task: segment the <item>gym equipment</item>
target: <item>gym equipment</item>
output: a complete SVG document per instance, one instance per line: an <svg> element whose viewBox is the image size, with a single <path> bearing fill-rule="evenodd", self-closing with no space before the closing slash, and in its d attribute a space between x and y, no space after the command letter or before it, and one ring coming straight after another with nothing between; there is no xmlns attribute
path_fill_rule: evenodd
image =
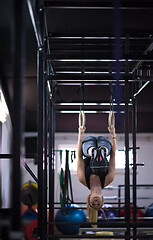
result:
<svg viewBox="0 0 153 240"><path fill-rule="evenodd" d="M112 207L114 206L109 204L104 204L103 209L100 209L98 212L98 221L113 221L117 220L114 218L118 217L118 211Z"/></svg>
<svg viewBox="0 0 153 240"><path fill-rule="evenodd" d="M153 203L150 205L149 206L146 211L145 213L145 217L153 217ZM152 220L153 222L153 219Z"/></svg>
<svg viewBox="0 0 153 240"><path fill-rule="evenodd" d="M110 111L108 119L108 125L110 129L115 126L115 116L113 111Z"/></svg>
<svg viewBox="0 0 153 240"><path fill-rule="evenodd" d="M103 231L99 231L101 232L96 232L95 235L98 236L113 236L114 235L113 232ZM113 240L113 238L96 238L99 240Z"/></svg>
<svg viewBox="0 0 153 240"><path fill-rule="evenodd" d="M110 92L110 110L108 120L108 126L110 129L115 126L115 117L114 112L113 97L113 85L111 81L109 82Z"/></svg>
<svg viewBox="0 0 153 240"><path fill-rule="evenodd" d="M37 219L32 219L34 220L31 220L29 224L25 225L23 230L24 232L24 234L25 240L36 240L38 239L34 237L33 239L32 235L35 234L37 234Z"/></svg>
<svg viewBox="0 0 153 240"><path fill-rule="evenodd" d="M81 209L79 209L79 205L73 204L72 203L68 209L66 209L66 212L68 212L68 214L64 214L62 209L58 210L55 217L55 222L59 223L62 222L69 222L73 223L82 222L86 222L86 216L83 210ZM56 224L56 226L60 232L62 232L64 234L71 234L73 235L78 233L79 231L79 225L67 225L60 223L62 224Z"/></svg>
<svg viewBox="0 0 153 240"><path fill-rule="evenodd" d="M30 207L36 204L37 202L37 196L38 188L36 183L34 182L28 181L30 182L27 182L22 186L21 191L21 200L23 203L24 204Z"/></svg>
<svg viewBox="0 0 153 240"><path fill-rule="evenodd" d="M140 219L144 217L144 214L141 209L137 209L137 217L136 215L137 219L137 222L142 222L143 220L144 219ZM130 208L130 220L132 223L133 219L133 206L131 203ZM120 209L120 215L121 217L125 217L125 205L123 209Z"/></svg>
<svg viewBox="0 0 153 240"><path fill-rule="evenodd" d="M65 207L70 205L74 202L73 199L73 192L72 188L71 175L69 167L69 152L70 151L66 150L66 155L65 168L65 172L62 167L61 169L60 178L60 201L61 207ZM60 160L62 163L62 150L60 153ZM69 191L70 189L70 193L69 195Z"/></svg>
<svg viewBox="0 0 153 240"><path fill-rule="evenodd" d="M82 105L80 105L80 111L78 120L79 126L79 127L83 127L81 128L85 129L86 121L84 110L84 82L82 82L81 85L81 89L82 97L81 102L82 100Z"/></svg>
<svg viewBox="0 0 153 240"><path fill-rule="evenodd" d="M30 210L25 211L22 216L23 219L31 219L29 220L33 219L37 219L38 218L38 214L36 210L34 209L30 209L32 210L28 209Z"/></svg>
<svg viewBox="0 0 153 240"><path fill-rule="evenodd" d="M33 209L37 211L38 207L37 203L31 207L28 206L22 203L21 206L21 215L23 215L25 211L26 212L28 210L29 210Z"/></svg>

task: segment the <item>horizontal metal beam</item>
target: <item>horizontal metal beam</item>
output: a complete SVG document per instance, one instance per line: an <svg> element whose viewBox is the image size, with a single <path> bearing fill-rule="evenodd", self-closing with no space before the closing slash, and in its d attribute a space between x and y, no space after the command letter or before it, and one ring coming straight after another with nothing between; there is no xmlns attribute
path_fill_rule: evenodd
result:
<svg viewBox="0 0 153 240"><path fill-rule="evenodd" d="M104 103L99 102L95 103L97 102L84 102L84 106L110 106L110 102L102 102ZM74 103L60 102L59 101L55 103L56 105L57 107L57 105L64 106L80 106L81 102L72 102ZM118 105L122 106L125 106L125 103L121 103ZM117 103L113 103L114 106L117 106ZM132 101L131 103L128 104L131 105L132 105Z"/></svg>
<svg viewBox="0 0 153 240"><path fill-rule="evenodd" d="M54 33L50 32L48 34L48 38L52 40L84 40L82 41L91 40L114 40L115 38L116 37L109 32L84 32L86 33L78 32L60 32L62 31ZM142 32L140 33L134 33L134 32L129 35L129 40L149 40L153 39L153 35L149 32L149 33L145 31L145 32L140 31ZM127 31L126 33L122 32L122 36L119 38L122 40L126 40Z"/></svg>
<svg viewBox="0 0 153 240"><path fill-rule="evenodd" d="M46 2L45 0L45 7L47 8L51 8L74 9L96 9L109 10L113 10L114 8L114 3L112 0L106 1L67 1L57 0L51 1L47 0ZM146 2L138 1L140 2L134 1L122 1L124 0L120 1L120 9L123 10L128 10L126 9L133 10L139 10L137 9L144 10L149 10L153 9L153 5L151 1L144 1Z"/></svg>
<svg viewBox="0 0 153 240"><path fill-rule="evenodd" d="M111 80L115 86L116 82L116 79L117 81L115 74L109 75L111 74L84 74L84 75L80 73L81 74L67 74L69 73L65 74L61 73L63 74L57 74L48 76L47 79L48 80L56 81L61 84L69 85L73 84L74 85L80 84L83 80L85 83L85 84L92 85L108 85ZM131 82L138 82L140 81L145 82L149 82L147 81L153 82L153 76L142 76L144 77L138 76L134 76L131 74L126 75L124 74L120 74L120 84L124 85L125 79L128 79L130 83Z"/></svg>
<svg viewBox="0 0 153 240"><path fill-rule="evenodd" d="M87 114L109 114L110 113L110 109L108 110L84 110L84 113ZM80 110L73 110L75 109L71 110L70 109L68 110L64 110L66 109L60 110L56 109L56 113L67 114L79 114L80 112ZM123 114L124 112L125 111L120 111L118 112ZM114 113L119 113L116 111L114 111Z"/></svg>
<svg viewBox="0 0 153 240"><path fill-rule="evenodd" d="M14 157L14 155L12 154L0 154L0 159L10 159ZM32 154L27 154L23 155L24 157L30 159L30 158L33 159L37 157L37 156L34 152L33 154L31 153Z"/></svg>
<svg viewBox="0 0 153 240"><path fill-rule="evenodd" d="M77 222L77 224L83 227L84 226L89 226L95 224L96 224L100 225L98 226L113 228L111 229L118 227L122 228L126 227L127 222L111 222L111 221L109 222L105 221L107 222L101 221L101 222L99 221L98 223L96 222ZM143 227L148 228L152 227L152 221L147 221L145 222L130 222L130 228L133 228L134 226L138 228L142 228ZM76 225L76 222L50 222L48 223L54 225L52 224L61 225L59 224L68 225Z"/></svg>
<svg viewBox="0 0 153 240"><path fill-rule="evenodd" d="M72 238L77 239L128 239L126 240L133 239L152 239L153 234L149 235L144 235L146 234L140 235L133 235L133 234L129 236L130 235L114 235L112 236L108 235L110 236L102 235L85 234L83 235L47 235L48 239L74 239ZM35 235L34 237L36 237Z"/></svg>
<svg viewBox="0 0 153 240"><path fill-rule="evenodd" d="M57 80L55 81L64 80L74 80L72 81L77 80L75 81L80 80L108 80L110 81L115 80L116 76L115 74L101 74L103 73L97 74L92 73L90 74L81 74L83 73L77 74L70 74L72 73L68 74L63 74L63 73L61 74L57 74L48 76L47 80ZM124 74L120 74L120 80L124 80L126 79L133 80L132 74L127 75L127 76Z"/></svg>
<svg viewBox="0 0 153 240"><path fill-rule="evenodd" d="M63 42L67 42L71 41L73 43L77 43L81 42L86 43L86 40L88 44L90 39L91 42L102 40L110 40L114 41L115 39L115 37L111 35L110 36L108 32L106 36L106 33L102 34L96 33L85 33L85 35L82 33L74 32L76 33L71 33L71 34L63 32L64 33L55 33L53 34L49 32L48 35L48 39L54 41L56 40L56 43ZM138 41L138 40L140 41L139 44L143 41L149 41L153 39L153 36L150 34L143 34L139 36L137 35L138 36L131 35L133 36L129 36L129 40L132 40L132 42ZM121 40L125 40L126 38L123 34L120 38Z"/></svg>
<svg viewBox="0 0 153 240"><path fill-rule="evenodd" d="M72 53L66 52L68 53L58 54L53 53L51 54L46 54L45 58L46 60L59 61L68 61L72 62L73 61L77 61L82 62L80 61L93 62L100 61L109 62L116 61L114 54L104 53L95 52L87 53ZM128 59L129 63L131 61L153 61L153 55L151 54L122 54L121 59L120 57L119 61L127 61Z"/></svg>
<svg viewBox="0 0 153 240"><path fill-rule="evenodd" d="M58 85L62 85L73 86L71 85L75 86L80 85L82 82L82 80L76 80L78 81L70 80L58 80L56 81ZM89 80L85 80L84 82L86 86L93 86L98 85L109 86L109 80L107 81L102 81L98 80L100 81ZM124 82L122 81L121 80L120 85L123 85L124 87ZM115 81L117 80L112 81L114 86L116 84ZM132 83L132 80L131 81Z"/></svg>

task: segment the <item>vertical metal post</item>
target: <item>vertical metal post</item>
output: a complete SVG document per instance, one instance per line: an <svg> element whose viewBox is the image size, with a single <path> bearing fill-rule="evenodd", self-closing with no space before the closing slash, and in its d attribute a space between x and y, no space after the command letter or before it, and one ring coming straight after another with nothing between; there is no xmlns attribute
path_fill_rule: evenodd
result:
<svg viewBox="0 0 153 240"><path fill-rule="evenodd" d="M53 222L54 220L54 137L55 133L54 118L54 97L53 82L51 82L51 86L50 101L50 117L49 134L49 169L49 222ZM54 226L55 225L51 224L49 226L49 234L54 234Z"/></svg>
<svg viewBox="0 0 153 240"><path fill-rule="evenodd" d="M133 220L134 224L136 222L137 214L137 191L136 187L137 183L136 178L136 172L137 168L136 161L136 139L137 123L137 98L135 97L133 97L133 117L132 115L133 119ZM137 234L137 229L135 226L133 229L133 235L136 236ZM136 239L135 237L134 239Z"/></svg>
<svg viewBox="0 0 153 240"><path fill-rule="evenodd" d="M38 51L38 64L37 62L38 70L38 151L37 149L38 153L38 239L40 239L42 240L44 236L44 187L43 189L44 183L43 160L44 156L43 152L44 144L44 139L43 118L43 99L44 101L43 94L43 87L44 73L43 54L43 48L40 48Z"/></svg>
<svg viewBox="0 0 153 240"><path fill-rule="evenodd" d="M129 240L130 238L130 186L129 169L129 83L128 78L126 77L125 81L125 88L124 92L125 96L125 114L124 118L125 128L125 218L127 225L127 229L126 234L128 237ZM127 77L128 76L129 71L128 60L125 63L125 73ZM128 46L129 42L127 41L130 39L126 38L126 52L128 52Z"/></svg>
<svg viewBox="0 0 153 240"><path fill-rule="evenodd" d="M118 205L119 213L119 217L120 217L121 203L121 186L119 184L118 189Z"/></svg>
<svg viewBox="0 0 153 240"><path fill-rule="evenodd" d="M14 91L13 114L14 112L13 119L13 151L12 174L12 211L11 228L10 239L22 239L21 227L20 206L21 202L20 198L21 180L20 163L22 156L23 142L22 133L23 135L24 117L23 94L23 89L24 85L23 76L24 65L23 58L24 60L25 41L25 37L24 14L24 0L14 0L14 27L13 32L14 36L14 44L13 48L14 54Z"/></svg>
<svg viewBox="0 0 153 240"><path fill-rule="evenodd" d="M125 218L127 225L127 230L126 234L129 235L130 235L130 189L129 184L130 186L129 171L129 122L128 105L128 101L129 97L128 93L129 89L128 79L126 79L125 84ZM130 240L130 237L129 238Z"/></svg>
<svg viewBox="0 0 153 240"><path fill-rule="evenodd" d="M47 151L48 139L48 135L47 137L48 133L48 97L46 76L46 72L45 70L45 75L44 84L43 82L44 88L43 86L44 90L43 89L44 93L44 170L43 168L44 174L44 224L45 222L44 227L44 229L45 233L44 231L45 236L47 236ZM46 239L48 238L44 238Z"/></svg>
<svg viewBox="0 0 153 240"><path fill-rule="evenodd" d="M47 232L47 179L47 173L46 167L47 169L46 162L47 162L46 155L47 157L46 150L46 120L45 122L46 116L46 89L45 68L45 63L44 59L45 47L44 40L45 36L44 21L44 7L42 6L38 6L38 18L42 39L42 45L43 46L38 49L38 64L37 62L38 70L38 123L38 239L43 240L46 238Z"/></svg>

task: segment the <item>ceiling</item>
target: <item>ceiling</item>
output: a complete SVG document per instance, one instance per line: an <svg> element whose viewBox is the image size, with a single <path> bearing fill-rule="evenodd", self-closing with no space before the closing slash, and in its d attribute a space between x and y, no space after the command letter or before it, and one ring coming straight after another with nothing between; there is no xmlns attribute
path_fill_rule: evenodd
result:
<svg viewBox="0 0 153 240"><path fill-rule="evenodd" d="M153 1L114 1L97 1L88 0L81 1L75 0L71 1L57 0L45 0L44 5L46 37L48 50L45 55L50 68L47 77L49 85L52 81L54 88L55 112L55 124L56 132L77 132L78 124L78 113L80 109L84 109L86 116L86 132L107 132L107 125L108 113L110 109L111 95L113 100L113 107L116 114L116 132L124 132L125 128L124 123L124 114L125 92L129 93L129 131L132 132L132 102L133 96L145 83L146 85L143 89L137 96L137 132L153 132L153 34ZM37 42L28 8L26 4L24 14L26 26L26 44L24 61L25 65L24 74L25 132L37 132L37 59ZM13 25L12 21L13 13L13 6L12 1L6 0L1 7L2 11L0 19L0 54L1 52L0 67L1 81L10 110L13 98L13 66L12 55L13 49L12 36ZM28 0L31 4L34 13L37 13L35 7L37 2ZM36 22L38 29L41 25L37 15ZM129 90L125 84L125 79L129 81Z"/></svg>

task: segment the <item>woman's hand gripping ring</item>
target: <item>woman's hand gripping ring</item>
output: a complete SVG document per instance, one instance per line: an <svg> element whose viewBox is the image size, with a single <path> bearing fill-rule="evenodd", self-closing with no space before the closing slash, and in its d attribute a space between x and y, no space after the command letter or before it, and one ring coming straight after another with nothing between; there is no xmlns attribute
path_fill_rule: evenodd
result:
<svg viewBox="0 0 153 240"><path fill-rule="evenodd" d="M85 129L86 121L85 115L84 111L81 110L79 114L79 127L83 127L81 128Z"/></svg>

